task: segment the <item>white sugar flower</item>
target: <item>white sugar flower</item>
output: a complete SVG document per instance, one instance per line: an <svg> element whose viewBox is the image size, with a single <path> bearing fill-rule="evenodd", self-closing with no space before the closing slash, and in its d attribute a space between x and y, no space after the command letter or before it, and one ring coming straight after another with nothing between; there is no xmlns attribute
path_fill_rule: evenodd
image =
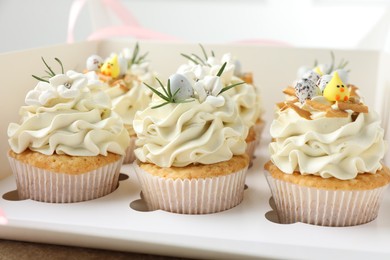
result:
<svg viewBox="0 0 390 260"><path fill-rule="evenodd" d="M58 94L55 88L48 83L46 82L40 81L34 89L28 92L25 99L25 103L28 105L34 105L38 106L46 104L49 100L53 99L58 97Z"/></svg>
<svg viewBox="0 0 390 260"><path fill-rule="evenodd" d="M54 87L55 87L60 97L65 98L74 98L78 96L83 89L87 87L88 80L86 76L84 74L78 73L74 71L67 71L66 74L59 74L49 79L49 83Z"/></svg>
<svg viewBox="0 0 390 260"><path fill-rule="evenodd" d="M194 88L197 93L198 93L198 97L200 102L205 102L203 101L209 102L215 106L218 107L223 105L225 101L224 97L219 95L222 90L222 83L220 77L216 76L207 76L203 78L205 79L200 80L194 84Z"/></svg>

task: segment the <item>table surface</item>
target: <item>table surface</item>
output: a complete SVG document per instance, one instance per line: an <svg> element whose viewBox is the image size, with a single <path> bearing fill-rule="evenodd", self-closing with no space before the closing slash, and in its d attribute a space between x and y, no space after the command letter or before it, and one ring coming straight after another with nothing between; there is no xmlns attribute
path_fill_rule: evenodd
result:
<svg viewBox="0 0 390 260"><path fill-rule="evenodd" d="M4 240L0 239L0 259L9 260L23 260L38 259L42 260L51 259L101 259L109 260L114 259L116 260L127 259L154 260L168 260L184 259L171 257L143 254L96 249L88 248L64 246L38 243Z"/></svg>

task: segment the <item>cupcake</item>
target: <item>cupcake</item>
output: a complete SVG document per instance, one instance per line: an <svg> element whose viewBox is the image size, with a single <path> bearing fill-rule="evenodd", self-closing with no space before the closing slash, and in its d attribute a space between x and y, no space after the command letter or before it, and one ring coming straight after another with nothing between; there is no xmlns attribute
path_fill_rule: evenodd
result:
<svg viewBox="0 0 390 260"><path fill-rule="evenodd" d="M126 155L124 161L125 164L133 162L135 158L134 154L135 142L136 136L132 124L135 114L138 110L142 110L147 107L151 100L151 96L152 92L141 83L144 82L152 86L156 85L155 74L149 69L149 63L146 59L147 53L140 55L138 42L132 51L126 47L120 54L114 53L104 61L100 56L94 55L90 56L87 61L87 70L96 72L102 82L106 83L104 90L110 97L112 101L112 110L121 116L130 137L130 144L126 151Z"/></svg>
<svg viewBox="0 0 390 260"><path fill-rule="evenodd" d="M206 76L196 82L189 81L186 77L180 74L170 76L166 87L161 84L161 88L153 96L151 104L144 110L136 113L133 124L137 137L135 154L138 159L134 165L142 190L145 201L150 210L160 209L171 212L186 214L205 214L218 212L232 208L239 204L243 199L246 172L249 164L249 157L245 154L246 146L245 139L248 133L248 129L240 116L234 101L225 92L229 87L223 87L221 76L224 66L216 76Z"/></svg>
<svg viewBox="0 0 390 260"><path fill-rule="evenodd" d="M10 149L8 156L16 181L19 199L29 199L46 202L63 203L84 201L102 197L114 191L118 184L119 173L129 138L126 130L120 117L111 111L111 105L109 97L103 92L92 93L90 88L100 83L84 74L70 71L55 74L51 68L45 63L49 72L49 76L44 78L35 77L40 80L34 89L29 92L25 99L26 106L21 107L20 111L21 119L20 123L9 123L8 132Z"/></svg>
<svg viewBox="0 0 390 260"><path fill-rule="evenodd" d="M265 166L265 175L275 202L280 223L289 223L300 222L323 226L351 226L363 224L372 221L377 217L383 194L390 181L390 173L388 168L381 163L385 150L384 132L380 125L379 116L368 108L357 94L356 88L345 84L337 71L331 73L330 78L319 75L319 71L311 70L304 75L295 85L295 89L288 89L284 91L290 96L285 101L278 104L278 110L270 128L272 139L269 148L271 159ZM328 82L322 86L323 81Z"/></svg>
<svg viewBox="0 0 390 260"><path fill-rule="evenodd" d="M237 86L230 89L226 92L234 101L241 117L246 125L249 129L248 136L246 137L247 147L247 153L252 160L256 148L260 141L262 131L264 126L264 122L262 119L262 105L260 92L259 88L253 85L253 78L251 73L243 73L241 69L241 65L240 61L236 59L229 53L224 54L221 59L217 59L213 51L209 57L201 44L202 53L204 57L203 59L195 54L188 55L184 54L181 55L188 59L188 64L181 65L177 71L177 73L185 75L190 81L197 81L204 78L206 76L215 76L222 64L227 63L221 78L222 83L224 86L239 84ZM245 82L245 84L240 84L238 83Z"/></svg>

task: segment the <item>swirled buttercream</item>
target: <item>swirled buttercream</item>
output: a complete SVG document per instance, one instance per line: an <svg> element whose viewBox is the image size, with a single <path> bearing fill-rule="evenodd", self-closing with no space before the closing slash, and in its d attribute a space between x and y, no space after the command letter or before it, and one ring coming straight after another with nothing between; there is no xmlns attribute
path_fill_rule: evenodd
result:
<svg viewBox="0 0 390 260"><path fill-rule="evenodd" d="M228 95L221 94L223 103L215 102L215 96L209 95L202 103L196 98L187 103L170 103L164 106L154 109L152 107L159 104L164 101L155 95L153 97L153 101L147 109L137 112L133 124L133 126L138 138L136 142L138 147L135 151L136 156L140 161L153 163L161 167L169 167L173 166L182 167L193 163L211 164L231 159L233 155L244 154L246 147L245 138L249 129L243 124L241 119L234 104Z"/></svg>
<svg viewBox="0 0 390 260"><path fill-rule="evenodd" d="M20 124L10 123L8 129L9 145L14 152L20 153L27 149L48 155L55 154L67 154L73 156L95 156L100 154L105 155L109 152L120 154L124 154L129 142L129 137L121 119L118 115L110 110L111 105L109 97L101 91L91 92L94 87L90 83L98 83L86 75L74 72L68 72L64 74L59 74L49 79L49 82L39 82L36 87L27 94L26 99L27 106L23 106L20 111L22 119Z"/></svg>
<svg viewBox="0 0 390 260"><path fill-rule="evenodd" d="M118 78L104 77L101 79L107 83L104 91L108 94L112 101L112 110L118 114L122 119L128 130L130 135L135 134L131 127L136 111L145 109L150 102L152 93L148 88L143 85L143 82L151 86L156 86L155 74L149 67L149 62L145 61L141 61L138 63L132 63L133 55L129 49L124 49L119 56L119 60L121 61L120 72Z"/></svg>
<svg viewBox="0 0 390 260"><path fill-rule="evenodd" d="M382 168L381 161L384 155L386 145L383 139L384 132L380 125L379 116L374 112L360 113L354 121L352 118L352 112L349 110L349 116L344 118L330 117L325 117L325 113L318 113L310 120L300 117L293 109L289 108L282 111L278 111L276 117L272 123L270 131L273 139L269 147L272 162L282 171L289 174L297 171L304 175L309 174L318 175L324 178L333 177L343 180L353 179L360 173L373 173ZM322 102L326 102L321 96ZM300 102L295 104L299 106Z"/></svg>

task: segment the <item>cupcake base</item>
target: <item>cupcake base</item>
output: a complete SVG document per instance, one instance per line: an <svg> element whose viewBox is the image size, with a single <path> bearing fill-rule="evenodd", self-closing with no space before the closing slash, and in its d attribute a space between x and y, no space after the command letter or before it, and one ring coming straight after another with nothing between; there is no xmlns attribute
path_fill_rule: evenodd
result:
<svg viewBox="0 0 390 260"><path fill-rule="evenodd" d="M114 155L116 160L98 168L81 173L60 173L37 167L17 159L12 156L8 157L16 182L19 199L30 199L43 202L56 203L68 203L85 201L95 199L106 195L112 192L117 188L120 171L122 163L123 157Z"/></svg>
<svg viewBox="0 0 390 260"><path fill-rule="evenodd" d="M137 161L133 164L138 178L142 188L143 195L149 210L155 210L160 209L174 213L189 214L208 214L223 211L234 207L242 202L244 193L245 178L248 165L248 160L247 156L237 156L243 159L245 163L244 167L231 173L211 177L193 178L177 178L157 176L150 173L144 170L141 162ZM205 169L212 165L198 165L190 167L198 168L199 173ZM224 162L217 164L218 169L224 169Z"/></svg>
<svg viewBox="0 0 390 260"><path fill-rule="evenodd" d="M296 183L281 179L277 177L281 171L274 165L268 161L266 168L269 172L265 171L265 175L275 202L276 208L280 223L285 224L299 222L322 226L336 226L340 227L360 225L374 220L377 216L384 193L389 181L389 170L385 167L382 169L384 178L384 185L374 187L367 189L355 189L346 183L344 188L336 185L331 185L332 179L325 179L324 183L320 184L321 188L315 187L311 187L320 177L316 176L312 176L311 181L306 181L311 176L304 176L305 181L301 180ZM370 177L378 178L372 174L366 174ZM333 180L338 183L341 180ZM345 183L350 181L341 181Z"/></svg>

